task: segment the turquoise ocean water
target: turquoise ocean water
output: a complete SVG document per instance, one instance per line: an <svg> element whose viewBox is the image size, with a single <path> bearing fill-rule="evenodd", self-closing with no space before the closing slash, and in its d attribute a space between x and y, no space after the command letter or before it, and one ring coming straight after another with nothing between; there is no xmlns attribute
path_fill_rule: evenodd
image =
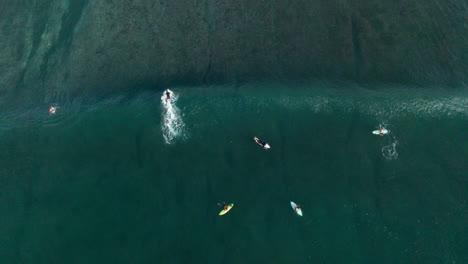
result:
<svg viewBox="0 0 468 264"><path fill-rule="evenodd" d="M0 258L3 263L468 263L468 161L468 97L465 91L403 86L360 86L350 83L331 82L279 83L258 82L240 85L185 87L170 87L177 94L172 107L167 107L161 100L162 91L144 90L128 94L116 94L104 98L80 97L54 102L59 107L56 115L48 115L49 104L3 108L0 120ZM234 209L220 218L217 202L235 202ZM254 135L266 141L273 147L266 152L253 142ZM290 200L302 205L304 217L296 216L289 204ZM381 125L391 132L383 138L370 134Z"/></svg>

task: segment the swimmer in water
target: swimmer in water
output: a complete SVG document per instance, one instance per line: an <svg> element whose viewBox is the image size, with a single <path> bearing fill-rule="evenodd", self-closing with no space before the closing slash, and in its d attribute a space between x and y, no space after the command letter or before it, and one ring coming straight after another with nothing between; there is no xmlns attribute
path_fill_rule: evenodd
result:
<svg viewBox="0 0 468 264"><path fill-rule="evenodd" d="M49 112L51 114L55 114L57 109L57 107L51 106L50 105Z"/></svg>
<svg viewBox="0 0 468 264"><path fill-rule="evenodd" d="M256 137L254 137L255 142L261 146L265 149L266 149L266 150L270 148L269 144L263 141Z"/></svg>

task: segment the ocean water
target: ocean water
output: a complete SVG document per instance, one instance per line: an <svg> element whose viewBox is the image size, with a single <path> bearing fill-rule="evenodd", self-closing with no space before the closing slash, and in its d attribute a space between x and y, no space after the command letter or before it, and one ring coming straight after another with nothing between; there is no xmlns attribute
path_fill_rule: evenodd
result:
<svg viewBox="0 0 468 264"><path fill-rule="evenodd" d="M48 113L49 104L3 108L0 118L0 258L4 263L468 263L468 133L468 96L465 90L399 86L363 86L342 82L254 82L241 85L170 87L177 94L171 105L164 104L159 90L142 90L131 93L118 93L104 98L72 97L52 103L59 108L54 116ZM225 216L218 216L220 209L216 204L224 201L235 203L234 208ZM289 204L290 200L302 205L304 217L296 216ZM253 142L254 135L266 141L272 148L267 152ZM381 126L387 128L390 134L380 137L370 133Z"/></svg>
<svg viewBox="0 0 468 264"><path fill-rule="evenodd" d="M410 263L468 263L468 101L467 2L458 0L364 1L325 0L311 1L193 1L143 0L133 1L43 0L39 1L2 1L0 12L0 263ZM226 216L218 216L221 201L236 204ZM166 87L176 92L171 105L160 97ZM253 142L254 135L268 142L272 148L267 152ZM295 216L289 201L302 205L304 217ZM370 133L382 126L391 131L381 138ZM50 106L58 107L55 116L47 113Z"/></svg>
<svg viewBox="0 0 468 264"><path fill-rule="evenodd" d="M4 101L3 94L17 94L17 104L23 104L26 98L35 101L51 101L60 96L133 91L137 87L169 87L179 85L219 84L263 80L348 80L360 82L381 82L453 87L464 87L468 81L468 28L466 22L468 10L466 0L419 0L401 1L389 0L367 1L329 0L303 1L296 0L270 1L237 0L233 1L114 0L102 1L76 0L57 0L23 1L8 0L0 3L0 105L13 100L11 95Z"/></svg>

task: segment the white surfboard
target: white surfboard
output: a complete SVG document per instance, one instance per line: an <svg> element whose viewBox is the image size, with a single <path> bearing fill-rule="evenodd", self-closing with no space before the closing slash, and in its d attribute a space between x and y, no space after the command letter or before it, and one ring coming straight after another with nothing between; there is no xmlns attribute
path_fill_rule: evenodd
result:
<svg viewBox="0 0 468 264"><path fill-rule="evenodd" d="M259 142L262 140L258 139L260 138L254 137L255 142L259 145L263 147L265 149L270 149L270 145L269 144L265 142L265 143L263 146L262 143Z"/></svg>
<svg viewBox="0 0 468 264"><path fill-rule="evenodd" d="M381 131L379 130L375 130L371 132L375 135L380 135ZM382 134L387 134L388 132L388 130L384 129L383 128Z"/></svg>
<svg viewBox="0 0 468 264"><path fill-rule="evenodd" d="M298 210L296 210L297 204L296 204L292 201L290 202L291 206L297 215L298 214L300 216L304 215L302 213L302 211L300 207Z"/></svg>

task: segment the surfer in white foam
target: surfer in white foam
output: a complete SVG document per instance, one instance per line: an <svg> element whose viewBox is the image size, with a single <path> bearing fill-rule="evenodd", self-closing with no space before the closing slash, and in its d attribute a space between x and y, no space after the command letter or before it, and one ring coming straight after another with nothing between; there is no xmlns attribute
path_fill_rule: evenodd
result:
<svg viewBox="0 0 468 264"><path fill-rule="evenodd" d="M166 97L166 102L169 103L170 103L171 99L171 97L173 94L173 92L171 90L167 89L166 89L164 93Z"/></svg>
<svg viewBox="0 0 468 264"><path fill-rule="evenodd" d="M261 146L265 149L269 149L270 148L269 144L263 141L256 137L254 137L255 142Z"/></svg>

